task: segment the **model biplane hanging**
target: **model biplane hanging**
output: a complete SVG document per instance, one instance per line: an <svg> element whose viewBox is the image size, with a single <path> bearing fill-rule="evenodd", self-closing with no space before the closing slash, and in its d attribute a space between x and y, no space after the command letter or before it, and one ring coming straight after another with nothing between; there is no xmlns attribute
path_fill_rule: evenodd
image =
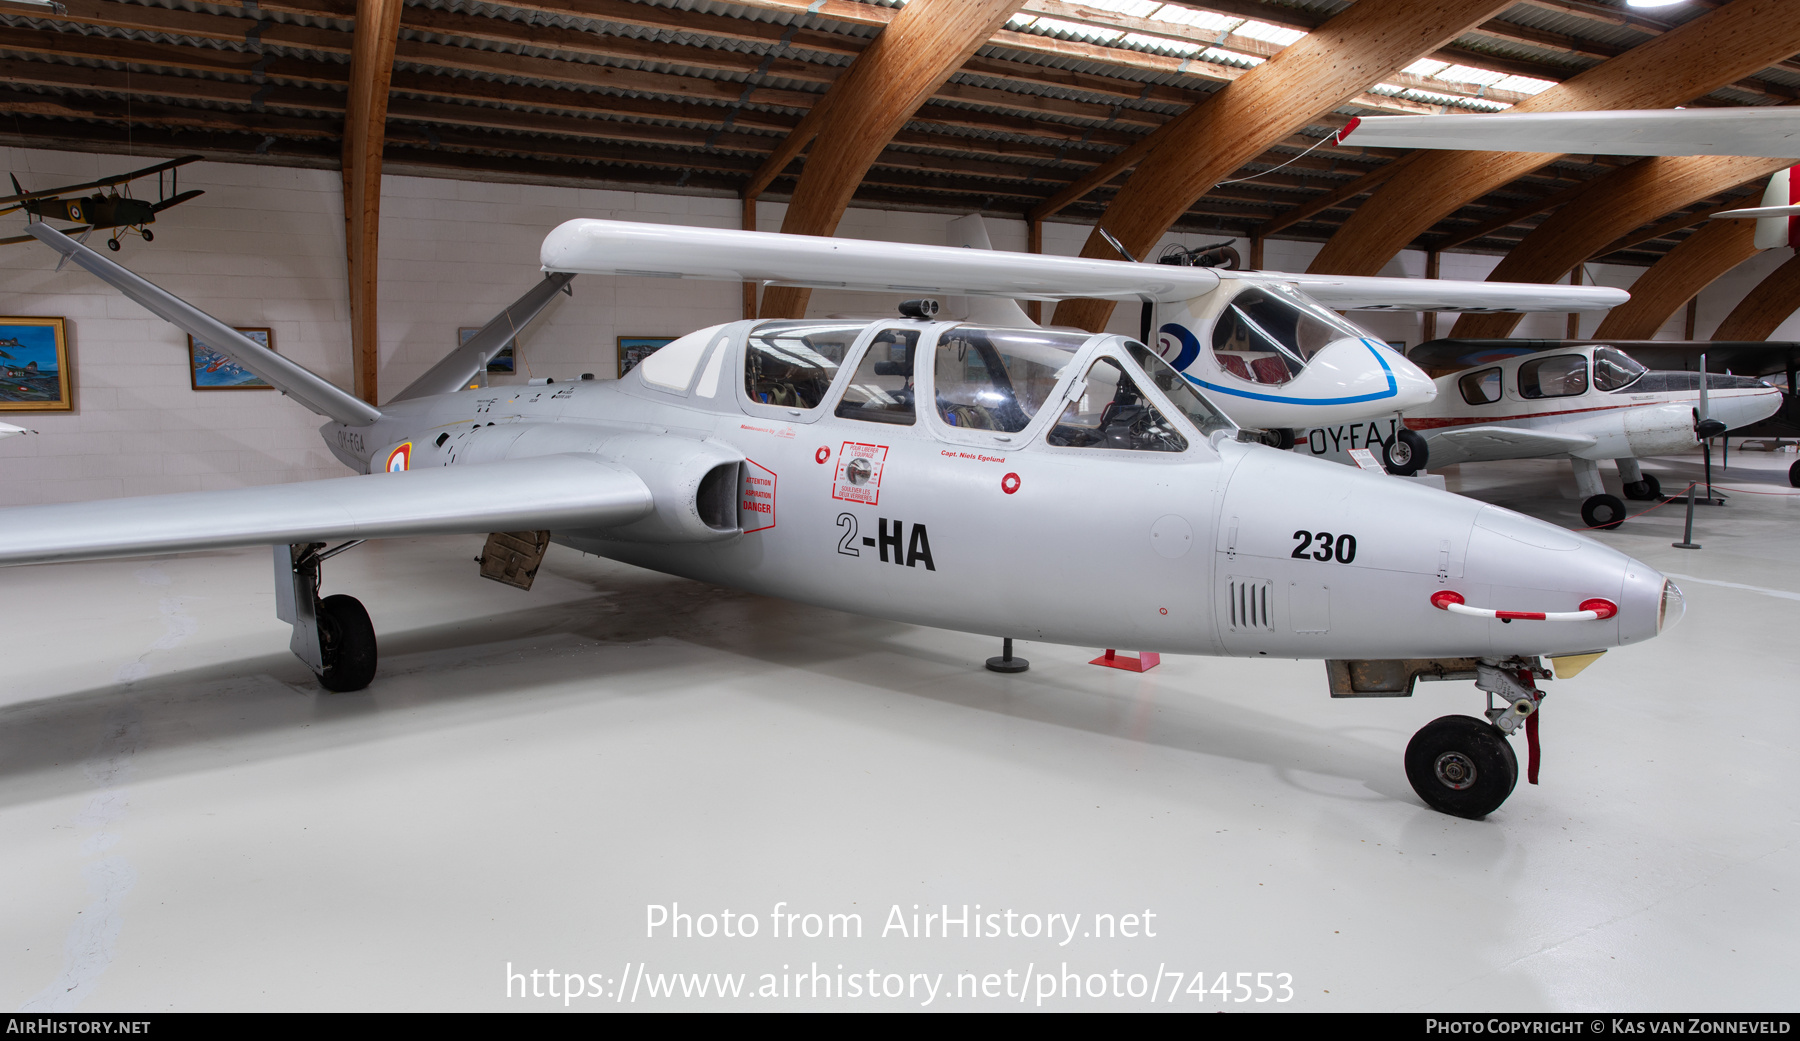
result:
<svg viewBox="0 0 1800 1041"><path fill-rule="evenodd" d="M59 229L65 234L78 234L83 240L96 229L113 231L106 244L114 252L121 248L120 235L137 233L146 243L155 239L150 227L158 214L205 193L201 190L180 191L178 180L178 168L203 158L193 154L128 173L93 181L27 192L14 174L11 179L16 194L0 199L0 216L22 210L33 220L67 221L75 226ZM153 175L157 177L157 198L153 201L133 196L130 182ZM29 234L0 239L0 245L28 242L33 239ZM84 196L79 193L94 189L109 189Z"/></svg>

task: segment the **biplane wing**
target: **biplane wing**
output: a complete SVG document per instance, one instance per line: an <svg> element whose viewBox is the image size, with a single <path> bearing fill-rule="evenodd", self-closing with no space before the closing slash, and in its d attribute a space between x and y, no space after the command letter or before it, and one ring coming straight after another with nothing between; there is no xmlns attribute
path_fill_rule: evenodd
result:
<svg viewBox="0 0 1800 1041"><path fill-rule="evenodd" d="M0 199L0 206L7 206L41 198L48 198L76 192L122 184L135 179L169 170L200 160L205 157L197 155L190 155L128 173L89 182L29 192L22 192Z"/></svg>

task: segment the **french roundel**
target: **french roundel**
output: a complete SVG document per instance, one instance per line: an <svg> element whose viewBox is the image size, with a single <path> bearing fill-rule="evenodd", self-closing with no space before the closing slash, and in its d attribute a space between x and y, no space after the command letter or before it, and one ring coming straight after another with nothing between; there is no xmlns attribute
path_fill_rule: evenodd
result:
<svg viewBox="0 0 1800 1041"><path fill-rule="evenodd" d="M1199 341L1187 327L1169 322L1160 328L1155 346L1158 354L1178 372L1184 371L1198 356L1200 349Z"/></svg>

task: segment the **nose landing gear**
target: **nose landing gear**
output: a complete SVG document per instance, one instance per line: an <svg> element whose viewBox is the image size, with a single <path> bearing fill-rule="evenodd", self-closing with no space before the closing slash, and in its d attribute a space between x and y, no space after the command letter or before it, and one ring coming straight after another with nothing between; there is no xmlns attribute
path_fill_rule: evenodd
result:
<svg viewBox="0 0 1800 1041"><path fill-rule="evenodd" d="M1477 687L1489 693L1490 706L1497 694L1505 706L1488 708L1485 721L1468 716L1443 716L1424 726L1409 742L1404 759L1407 776L1416 793L1432 808L1448 814L1478 820L1497 809L1511 794L1518 779L1518 762L1507 739L1523 724L1527 732L1529 755L1528 782L1536 784L1538 753L1536 727L1538 706L1544 695L1535 685L1535 677L1548 678L1549 673L1533 659L1510 659L1502 661L1482 660L1477 666Z"/></svg>

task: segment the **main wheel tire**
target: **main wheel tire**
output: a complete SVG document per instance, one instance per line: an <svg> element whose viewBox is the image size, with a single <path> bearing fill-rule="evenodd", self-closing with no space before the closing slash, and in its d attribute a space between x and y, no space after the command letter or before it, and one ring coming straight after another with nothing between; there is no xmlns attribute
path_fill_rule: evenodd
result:
<svg viewBox="0 0 1800 1041"><path fill-rule="evenodd" d="M1788 475L1791 486L1800 488L1800 462L1797 462L1791 466Z"/></svg>
<svg viewBox="0 0 1800 1041"><path fill-rule="evenodd" d="M121 249L121 244L117 238L109 238L106 243L109 250L116 252Z"/></svg>
<svg viewBox="0 0 1800 1041"><path fill-rule="evenodd" d="M1428 448L1425 438L1410 429L1402 428L1383 447L1383 466L1391 475L1410 476L1427 468Z"/></svg>
<svg viewBox="0 0 1800 1041"><path fill-rule="evenodd" d="M1260 442L1283 452L1292 449L1296 442L1295 431L1290 428L1272 428L1264 431L1260 437Z"/></svg>
<svg viewBox="0 0 1800 1041"><path fill-rule="evenodd" d="M1415 733L1406 750L1404 760L1409 783L1428 806L1443 813L1478 820L1497 809L1515 788L1518 772L1517 758L1503 734L1488 721L1466 716L1444 716L1433 721Z"/></svg>
<svg viewBox="0 0 1800 1041"><path fill-rule="evenodd" d="M1609 494L1601 494L1590 497L1584 501L1581 510L1582 519L1589 527L1610 530L1618 528L1626 517L1626 508L1622 500Z"/></svg>
<svg viewBox="0 0 1800 1041"><path fill-rule="evenodd" d="M1651 501L1661 498L1660 481L1653 475L1645 473L1640 481L1629 483L1623 486L1626 498L1639 501Z"/></svg>
<svg viewBox="0 0 1800 1041"><path fill-rule="evenodd" d="M354 597L340 594L325 598L319 605L317 621L325 670L317 676L322 686L332 692L350 692L366 688L374 677L377 665L377 644L372 624L364 606Z"/></svg>
<svg viewBox="0 0 1800 1041"><path fill-rule="evenodd" d="M148 243L154 241L154 233L149 229L145 228L140 232L144 242Z"/></svg>

